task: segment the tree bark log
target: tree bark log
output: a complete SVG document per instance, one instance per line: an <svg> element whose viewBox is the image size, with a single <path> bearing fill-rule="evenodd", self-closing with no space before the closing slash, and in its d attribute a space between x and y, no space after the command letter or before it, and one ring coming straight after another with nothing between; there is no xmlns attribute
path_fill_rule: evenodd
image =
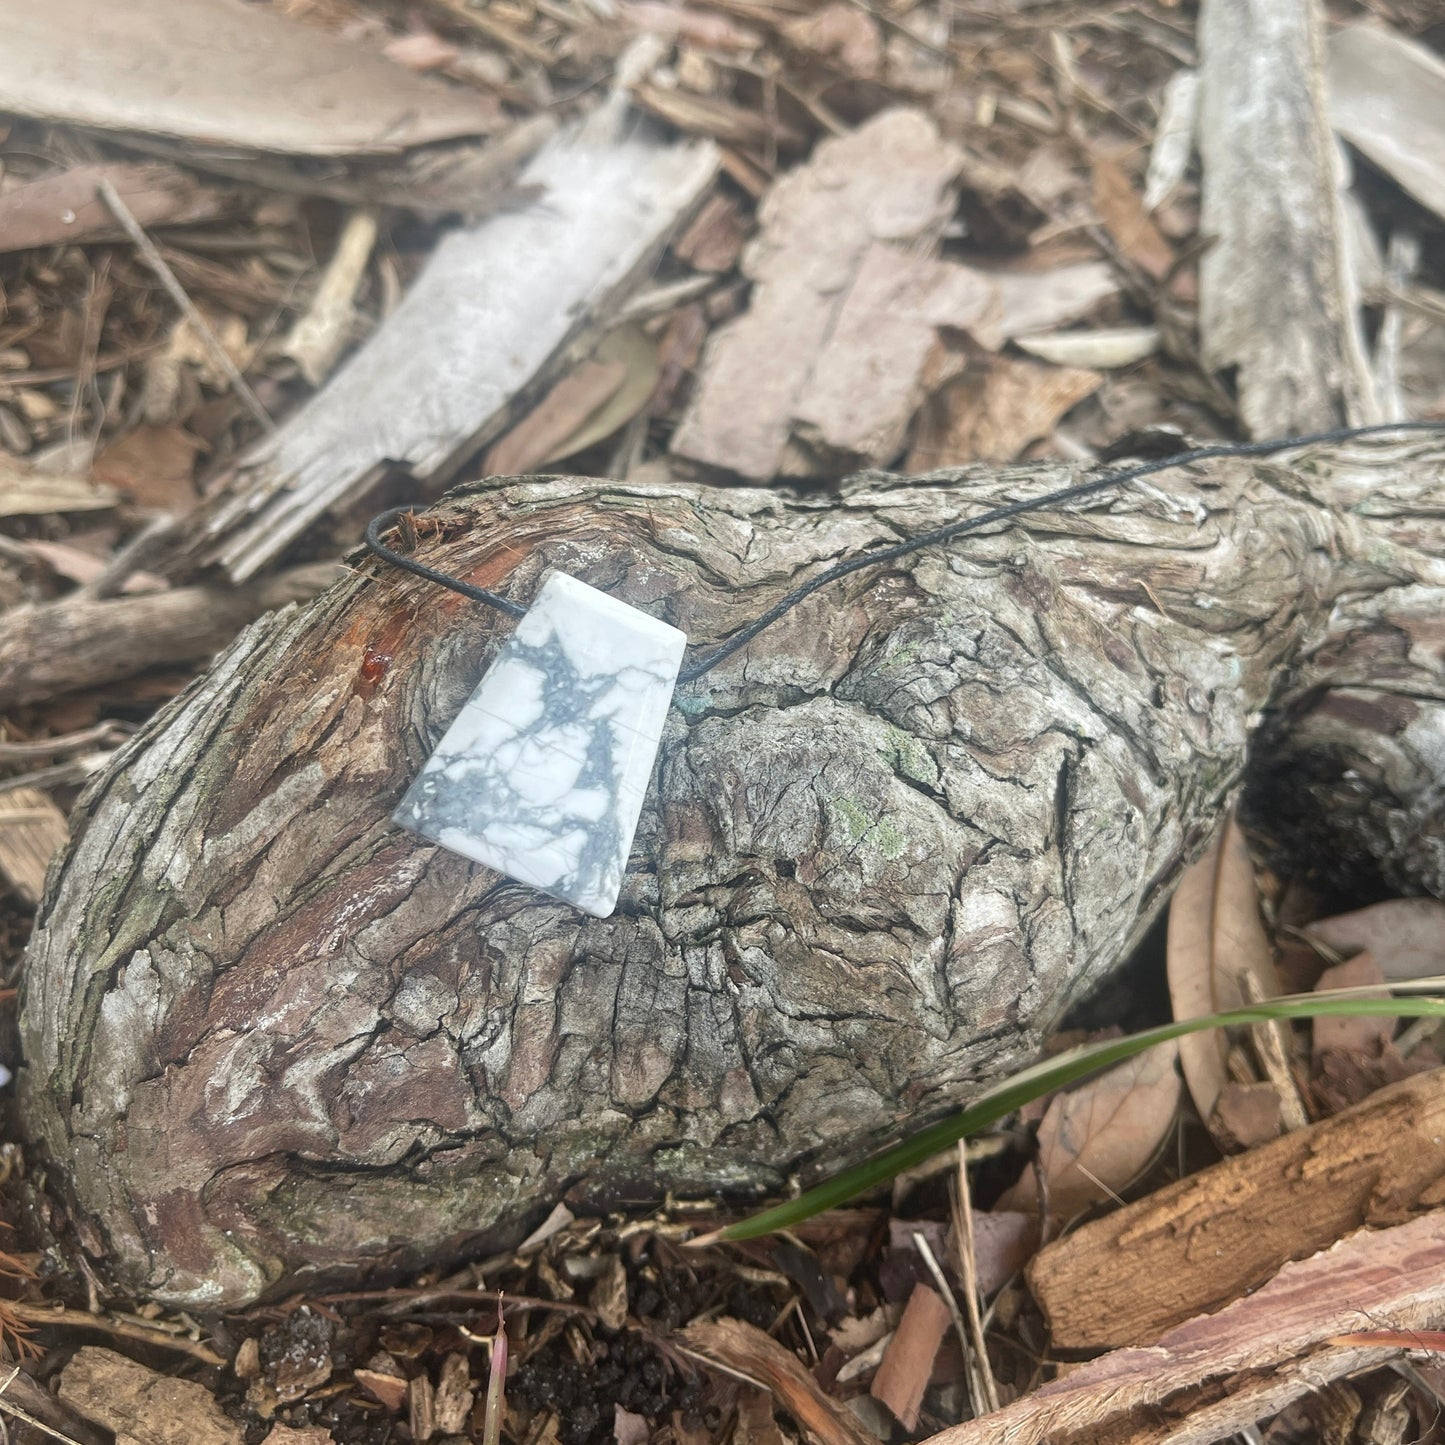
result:
<svg viewBox="0 0 1445 1445"><path fill-rule="evenodd" d="M316 1274L398 1267L504 1244L559 1198L596 1208L687 1192L745 1198L836 1167L955 1107L980 1081L1030 1057L1064 1009L1126 956L1237 789L1256 725L1368 689L1394 709L1392 731L1337 707L1331 723L1399 787L1380 803L1378 837L1414 888L1444 892L1438 761L1428 781L1375 746L1445 730L1439 620L1445 601L1444 449L1414 441L1191 468L1077 508L1048 512L829 586L676 699L617 915L593 920L394 828L388 814L506 634L506 622L435 586L371 563L309 605L262 618L124 751L81 801L68 858L43 904L25 976L23 1117L122 1285L185 1306L235 1305ZM1064 467L900 479L865 473L833 497L559 478L485 483L455 491L424 527L421 560L525 600L557 566L671 621L705 647L838 558L1070 480ZM1354 780L1317 776L1314 799L1350 794ZM1402 850L1390 829L1404 817L1422 836Z"/></svg>

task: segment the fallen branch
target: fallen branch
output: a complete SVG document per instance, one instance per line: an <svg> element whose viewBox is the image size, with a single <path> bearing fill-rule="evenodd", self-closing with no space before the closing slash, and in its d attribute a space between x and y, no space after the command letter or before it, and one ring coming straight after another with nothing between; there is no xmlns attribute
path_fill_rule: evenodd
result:
<svg viewBox="0 0 1445 1445"><path fill-rule="evenodd" d="M15 706L132 676L149 668L204 660L232 642L240 629L266 611L312 597L338 574L334 564L312 564L246 587L187 587L101 600L68 599L17 607L7 612L0 638L0 706Z"/></svg>
<svg viewBox="0 0 1445 1445"><path fill-rule="evenodd" d="M815 1178L950 1112L985 1080L1033 1056L1065 1008L1128 954L1237 790L1256 725L1367 684L1393 698L1393 731L1335 719L1355 755L1439 727L1445 706L1432 640L1445 599L1440 442L1413 440L1197 466L1112 497L1033 516L829 585L675 698L616 915L593 920L399 831L389 816L437 734L471 691L509 623L423 581L371 561L311 605L256 624L93 783L75 817L67 864L37 925L24 976L24 1123L106 1240L106 1263L129 1288L185 1304L240 1304L302 1272L408 1267L467 1249L505 1248L562 1197L574 1211L651 1195L779 1190L793 1171ZM837 559L1067 480L1063 467L847 482L841 497L557 478L462 488L420 528L419 560L525 601L557 566L682 627L699 653ZM1390 816L1423 816L1439 780L1425 750L1413 764L1395 757L1376 803L1382 841L1419 890L1445 894L1439 810L1403 848ZM1316 806L1356 786L1320 752Z"/></svg>

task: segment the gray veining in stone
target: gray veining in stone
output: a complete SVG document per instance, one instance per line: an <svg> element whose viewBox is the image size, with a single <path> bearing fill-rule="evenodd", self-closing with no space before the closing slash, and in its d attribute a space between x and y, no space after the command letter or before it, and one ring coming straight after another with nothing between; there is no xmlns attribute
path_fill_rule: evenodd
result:
<svg viewBox="0 0 1445 1445"><path fill-rule="evenodd" d="M613 912L686 642L684 633L563 573L554 571L403 799L393 819L443 846L603 918Z"/></svg>

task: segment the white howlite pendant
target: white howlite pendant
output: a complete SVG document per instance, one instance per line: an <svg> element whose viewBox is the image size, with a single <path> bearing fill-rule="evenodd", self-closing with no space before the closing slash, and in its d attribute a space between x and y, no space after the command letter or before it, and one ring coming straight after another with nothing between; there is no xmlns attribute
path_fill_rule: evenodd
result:
<svg viewBox="0 0 1445 1445"><path fill-rule="evenodd" d="M686 634L566 574L554 571L395 811L394 820L445 847L602 918L611 914L616 903L686 642Z"/></svg>

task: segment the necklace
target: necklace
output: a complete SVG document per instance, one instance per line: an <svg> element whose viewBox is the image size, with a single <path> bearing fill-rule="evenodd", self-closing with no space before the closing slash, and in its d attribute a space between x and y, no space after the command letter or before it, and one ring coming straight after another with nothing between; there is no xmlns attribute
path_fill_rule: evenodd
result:
<svg viewBox="0 0 1445 1445"><path fill-rule="evenodd" d="M417 562L382 543L380 535L413 509L399 506L375 517L365 530L365 546L388 563L518 619L517 627L439 742L393 814L394 821L439 845L596 916L607 917L614 909L675 687L705 675L809 596L845 576L1027 513L1090 496L1166 469L1219 458L1262 456L1301 446L1335 443L1378 433L1445 430L1445 422L1401 422L1349 428L1281 439L1203 447L1109 472L1058 490L998 507L836 564L789 591L778 603L687 667L682 667L688 640L683 632L563 572L551 572L528 607Z"/></svg>

